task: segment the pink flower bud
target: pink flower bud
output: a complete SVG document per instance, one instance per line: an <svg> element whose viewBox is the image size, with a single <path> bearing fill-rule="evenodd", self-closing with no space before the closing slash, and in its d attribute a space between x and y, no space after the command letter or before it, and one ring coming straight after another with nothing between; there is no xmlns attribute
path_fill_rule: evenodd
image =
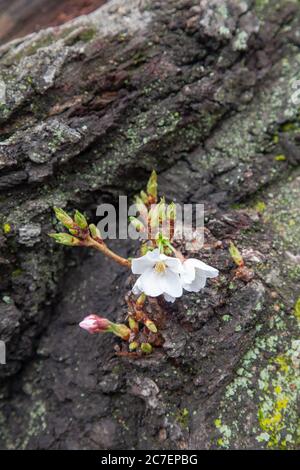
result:
<svg viewBox="0 0 300 470"><path fill-rule="evenodd" d="M86 317L85 317L83 321L79 324L80 327L86 330L91 334L96 333L104 332L110 330L111 322L105 318L100 317L94 314L92 314Z"/></svg>

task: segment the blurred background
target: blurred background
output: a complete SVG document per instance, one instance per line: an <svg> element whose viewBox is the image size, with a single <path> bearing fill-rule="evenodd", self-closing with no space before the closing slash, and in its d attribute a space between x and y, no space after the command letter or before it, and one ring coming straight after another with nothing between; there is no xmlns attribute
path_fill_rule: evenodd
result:
<svg viewBox="0 0 300 470"><path fill-rule="evenodd" d="M17 38L49 26L57 26L77 16L89 13L96 9L108 0L0 0L0 45L12 39Z"/></svg>

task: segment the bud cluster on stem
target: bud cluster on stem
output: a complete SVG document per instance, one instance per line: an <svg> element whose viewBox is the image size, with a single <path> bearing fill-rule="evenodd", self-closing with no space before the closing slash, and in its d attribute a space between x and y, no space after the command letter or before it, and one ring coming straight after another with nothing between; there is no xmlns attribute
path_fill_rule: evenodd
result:
<svg viewBox="0 0 300 470"><path fill-rule="evenodd" d="M105 318L93 314L86 317L79 325L79 326L87 331L92 334L97 333L101 333L110 332L121 338L126 341L128 341L131 333L131 331L126 325L112 322Z"/></svg>
<svg viewBox="0 0 300 470"><path fill-rule="evenodd" d="M206 279L215 277L219 274L216 269L197 259L185 259L181 252L174 245L174 239L176 216L176 206L174 202L167 204L164 197L158 199L157 173L153 170L145 191L141 190L135 199L135 206L138 216L131 216L129 220L141 239L140 251L141 257L130 260L122 257L110 249L105 243L97 226L89 223L84 215L76 209L73 218L61 208L54 208L56 217L67 231L49 234L57 243L69 246L80 246L92 248L101 252L105 256L124 267L131 269L132 273L139 276L134 285L130 294L126 297L127 309L127 323L114 323L107 319L96 315L89 315L80 323L80 327L91 333L111 333L119 337L123 341L120 355L132 355L137 356L151 353L154 347L161 346L162 340L156 324L161 325L161 316L157 315L153 317L153 300L160 297L169 302L174 302L176 298L181 297L184 289L189 292L197 292L205 286ZM239 270L244 269L240 275L246 275L243 260L237 248L233 244L229 247L231 255Z"/></svg>
<svg viewBox="0 0 300 470"><path fill-rule="evenodd" d="M108 248L101 237L101 234L97 227L93 224L88 225L88 223L84 215L77 210L75 212L73 220L62 208L54 208L56 217L69 232L69 234L65 232L61 233L52 233L48 235L58 243L69 246L80 246L91 247L100 251L105 255L124 267L130 268L130 261L118 255Z"/></svg>

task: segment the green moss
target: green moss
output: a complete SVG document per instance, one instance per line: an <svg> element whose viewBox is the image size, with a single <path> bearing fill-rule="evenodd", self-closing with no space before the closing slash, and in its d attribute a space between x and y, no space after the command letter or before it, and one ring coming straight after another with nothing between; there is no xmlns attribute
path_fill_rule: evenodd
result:
<svg viewBox="0 0 300 470"><path fill-rule="evenodd" d="M95 28L90 28L82 32L79 36L80 40L85 42L89 42L90 41L95 37L96 33L97 32Z"/></svg>
<svg viewBox="0 0 300 470"><path fill-rule="evenodd" d="M71 46L75 44L80 41L84 42L86 43L91 41L95 37L97 33L97 29L90 27L92 28L87 28L74 33L75 34L70 34L66 37L65 42L68 46Z"/></svg>
<svg viewBox="0 0 300 470"><path fill-rule="evenodd" d="M15 269L12 273L12 277L15 278L20 276L23 272L23 270L19 268L17 269Z"/></svg>
<svg viewBox="0 0 300 470"><path fill-rule="evenodd" d="M269 0L255 0L255 4L256 8L262 9L263 8L269 4Z"/></svg>
<svg viewBox="0 0 300 470"><path fill-rule="evenodd" d="M224 315L223 314L222 319L224 322L229 322L231 318L230 315Z"/></svg>
<svg viewBox="0 0 300 470"><path fill-rule="evenodd" d="M186 408L185 408L178 410L178 411L175 417L176 421L179 423L182 428L187 429L189 425L190 415L189 410Z"/></svg>
<svg viewBox="0 0 300 470"><path fill-rule="evenodd" d="M299 130L299 127L297 123L295 122L288 122L284 124L283 124L280 129L283 132L290 132L292 131Z"/></svg>
<svg viewBox="0 0 300 470"><path fill-rule="evenodd" d="M52 32L50 32L42 31L39 36L35 41L31 42L29 42L29 45L21 49L21 51L13 56L14 63L15 62L21 61L24 57L28 57L33 55L39 50L47 47L54 43L57 39L57 36L54 36Z"/></svg>

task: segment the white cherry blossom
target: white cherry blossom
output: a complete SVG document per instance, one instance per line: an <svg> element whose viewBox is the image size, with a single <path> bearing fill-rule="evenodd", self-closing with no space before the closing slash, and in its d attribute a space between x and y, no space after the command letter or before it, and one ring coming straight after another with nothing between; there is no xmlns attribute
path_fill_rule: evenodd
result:
<svg viewBox="0 0 300 470"><path fill-rule="evenodd" d="M178 258L170 257L160 253L159 249L156 249L143 256L132 260L131 268L133 273L140 275L133 288L133 293L138 294L142 292L151 297L156 297L160 295L164 295L166 300L173 301L177 298L182 296L183 291L182 282L179 274L183 272L182 264Z"/></svg>
<svg viewBox="0 0 300 470"><path fill-rule="evenodd" d="M184 261L182 265L183 267L183 271L180 275L182 285L184 289L190 292L198 292L205 287L207 277L208 278L213 278L218 276L219 272L218 270L197 259L192 258Z"/></svg>

